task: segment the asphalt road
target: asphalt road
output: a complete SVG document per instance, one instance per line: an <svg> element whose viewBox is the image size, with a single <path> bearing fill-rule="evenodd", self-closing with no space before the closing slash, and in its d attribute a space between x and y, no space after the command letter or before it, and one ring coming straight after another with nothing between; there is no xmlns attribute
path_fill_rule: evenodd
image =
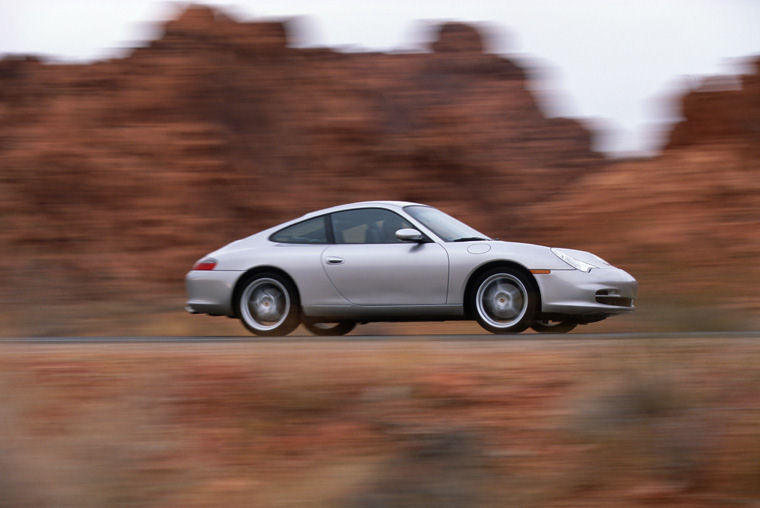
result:
<svg viewBox="0 0 760 508"><path fill-rule="evenodd" d="M489 334L463 335L459 334L443 335L406 335L398 336L376 335L353 335L332 337L310 336L312 335L277 337L238 336L215 337L211 336L138 336L48 337L18 337L0 338L0 343L55 344L114 343L118 344L135 343L264 343L307 343L311 344L325 342L406 342L421 341L450 342L489 342L587 340L647 340L670 339L760 339L760 331L712 331L708 332L687 332L607 333L536 334L495 335Z"/></svg>

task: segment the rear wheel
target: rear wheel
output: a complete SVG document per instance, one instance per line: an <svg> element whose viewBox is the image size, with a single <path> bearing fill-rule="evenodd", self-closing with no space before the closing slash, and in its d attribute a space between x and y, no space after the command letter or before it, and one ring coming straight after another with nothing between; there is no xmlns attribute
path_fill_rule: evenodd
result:
<svg viewBox="0 0 760 508"><path fill-rule="evenodd" d="M492 333L519 333L527 329L533 319L538 298L534 283L530 277L517 269L509 267L497 267L486 272L475 279L470 295L470 305L474 312L476 319L481 326Z"/></svg>
<svg viewBox="0 0 760 508"><path fill-rule="evenodd" d="M237 295L235 303L237 314L245 327L256 335L267 336L275 336L286 335L295 329L299 323L299 302L297 293L291 282L280 274L274 273L261 273L252 276L244 281Z"/></svg>
<svg viewBox="0 0 760 508"><path fill-rule="evenodd" d="M319 336L335 336L344 335L355 329L356 323L352 321L322 322L315 322L304 318L303 321L304 326L312 333Z"/></svg>
<svg viewBox="0 0 760 508"><path fill-rule="evenodd" d="M539 333L566 333L574 329L578 323L571 319L566 319L564 320L537 320L530 326L533 330Z"/></svg>

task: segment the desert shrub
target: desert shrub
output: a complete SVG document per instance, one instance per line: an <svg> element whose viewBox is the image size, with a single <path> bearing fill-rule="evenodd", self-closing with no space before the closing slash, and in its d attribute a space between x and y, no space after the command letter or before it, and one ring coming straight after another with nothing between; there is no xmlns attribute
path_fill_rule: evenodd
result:
<svg viewBox="0 0 760 508"><path fill-rule="evenodd" d="M687 489L698 485L708 464L708 450L714 441L714 430L708 418L690 402L689 395L679 390L673 381L659 377L645 378L633 376L600 393L589 396L577 403L569 426L571 439L590 446L585 458L580 481L589 485L616 484L632 481L651 480L679 485Z"/></svg>
<svg viewBox="0 0 760 508"><path fill-rule="evenodd" d="M407 436L400 452L385 462L378 470L376 475L345 505L350 508L414 508L426 506L461 508L483 506L482 493L486 476L486 465L481 443L474 432L447 429L423 431Z"/></svg>

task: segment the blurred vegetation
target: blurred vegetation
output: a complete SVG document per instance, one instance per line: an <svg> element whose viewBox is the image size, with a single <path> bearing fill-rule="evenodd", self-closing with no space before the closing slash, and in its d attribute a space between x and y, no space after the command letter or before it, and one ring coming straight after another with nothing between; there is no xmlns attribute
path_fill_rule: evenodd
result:
<svg viewBox="0 0 760 508"><path fill-rule="evenodd" d="M752 505L760 499L760 407L756 393L759 351L755 340L683 340L590 342L473 342L465 349L449 342L364 343L293 347L275 344L173 345L119 345L3 346L0 358L0 479L2 507L137 506L397 507L406 506L640 506L644 504L680 506Z"/></svg>

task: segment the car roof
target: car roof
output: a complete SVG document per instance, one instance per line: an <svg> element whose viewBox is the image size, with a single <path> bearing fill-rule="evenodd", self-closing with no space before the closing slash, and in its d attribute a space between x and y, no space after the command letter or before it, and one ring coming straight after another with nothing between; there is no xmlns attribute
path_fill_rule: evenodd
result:
<svg viewBox="0 0 760 508"><path fill-rule="evenodd" d="M428 205L417 203L404 201L379 200L375 201L367 201L344 204L331 207L307 213L298 219L307 218L335 212L360 208L377 207L391 209L399 209L409 205L426 206Z"/></svg>

